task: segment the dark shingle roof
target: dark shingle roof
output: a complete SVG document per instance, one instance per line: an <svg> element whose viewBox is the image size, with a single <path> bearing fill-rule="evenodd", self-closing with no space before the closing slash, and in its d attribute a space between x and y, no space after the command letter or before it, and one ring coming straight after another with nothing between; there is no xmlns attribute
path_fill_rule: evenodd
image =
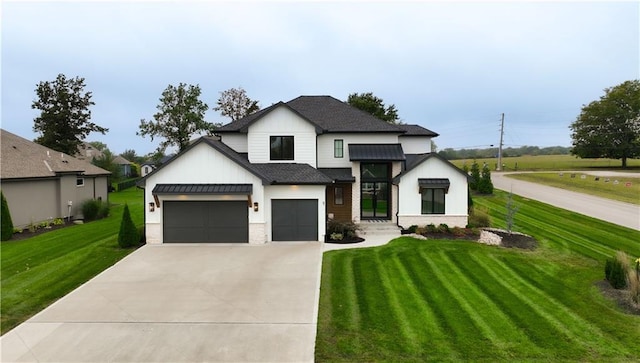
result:
<svg viewBox="0 0 640 363"><path fill-rule="evenodd" d="M288 185L303 184L309 184L313 185L324 184L331 184L333 180L313 167L307 164L279 163L263 163L259 164L250 164L269 180L271 184L284 184Z"/></svg>
<svg viewBox="0 0 640 363"><path fill-rule="evenodd" d="M401 161L406 159L401 144L348 144L349 152L350 161Z"/></svg>
<svg viewBox="0 0 640 363"><path fill-rule="evenodd" d="M388 123L330 96L301 96L286 103L280 102L216 129L215 133L236 132L246 132L250 125L276 108L282 106L286 107L315 126L318 133L329 133L342 132L346 133L361 132L404 133L405 131L397 126Z"/></svg>
<svg viewBox="0 0 640 363"><path fill-rule="evenodd" d="M0 157L1 179L38 178L53 177L59 174L79 174L88 176L107 175L112 174L108 171L100 168L85 160L81 160L38 144L4 130L0 130L0 140L1 148Z"/></svg>
<svg viewBox="0 0 640 363"><path fill-rule="evenodd" d="M152 191L153 194L252 194L252 184L157 184Z"/></svg>
<svg viewBox="0 0 640 363"><path fill-rule="evenodd" d="M401 178L406 174L419 165L425 161L431 158L436 158L442 161L447 164L456 171L460 173L469 179L471 177L461 169L456 166L438 154L436 153L428 153L424 154L406 154L406 159L407 157L405 170L393 178L393 183L398 183Z"/></svg>
<svg viewBox="0 0 640 363"><path fill-rule="evenodd" d="M436 133L419 125L400 124L402 125L397 125L397 127L405 131L406 132L400 136L428 136L435 137L440 135Z"/></svg>
<svg viewBox="0 0 640 363"><path fill-rule="evenodd" d="M352 168L319 168L318 170L336 182L355 182L355 178L352 174Z"/></svg>

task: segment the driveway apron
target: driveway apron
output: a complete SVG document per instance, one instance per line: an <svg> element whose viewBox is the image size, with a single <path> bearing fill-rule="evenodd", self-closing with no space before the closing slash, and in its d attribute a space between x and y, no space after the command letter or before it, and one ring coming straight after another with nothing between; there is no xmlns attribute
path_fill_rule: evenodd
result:
<svg viewBox="0 0 640 363"><path fill-rule="evenodd" d="M257 246L241 245L174 245L144 246L82 286L0 338L2 362L194 362L218 361L241 362L311 362L314 356L322 251L322 244L311 242L285 242Z"/></svg>

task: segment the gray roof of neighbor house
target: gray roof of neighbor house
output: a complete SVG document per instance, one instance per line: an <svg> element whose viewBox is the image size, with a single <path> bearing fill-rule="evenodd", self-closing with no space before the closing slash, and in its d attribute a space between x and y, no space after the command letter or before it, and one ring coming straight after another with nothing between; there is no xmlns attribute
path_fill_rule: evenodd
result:
<svg viewBox="0 0 640 363"><path fill-rule="evenodd" d="M286 184L286 185L305 184L330 184L334 181L308 164L278 163L253 164L248 161L246 157L231 148L214 137L205 136L190 144L187 148L159 167L154 170L136 183L139 186L143 187L147 178L157 173L167 165L173 162L190 149L203 142L215 149L242 167L262 180L263 185Z"/></svg>
<svg viewBox="0 0 640 363"><path fill-rule="evenodd" d="M406 132L400 136L428 136L435 137L440 135L434 132L419 125L411 124L399 124L401 125L395 125Z"/></svg>
<svg viewBox="0 0 640 363"><path fill-rule="evenodd" d="M1 145L0 162L0 171L2 179L42 178L50 177L54 177L59 174L80 174L89 176L106 175L112 174L108 171L100 168L87 161L78 159L68 155L51 149L16 135L5 130L0 129L0 141Z"/></svg>
<svg viewBox="0 0 640 363"><path fill-rule="evenodd" d="M120 165L125 165L132 164L132 163L123 157L119 155L117 155L113 160L114 163Z"/></svg>
<svg viewBox="0 0 640 363"><path fill-rule="evenodd" d="M317 133L349 133L360 132L393 133L404 134L406 131L396 125L392 125L331 96L301 96L286 103L280 102L216 129L215 133L236 132L247 132L249 126L276 108L282 106L286 107L315 126Z"/></svg>

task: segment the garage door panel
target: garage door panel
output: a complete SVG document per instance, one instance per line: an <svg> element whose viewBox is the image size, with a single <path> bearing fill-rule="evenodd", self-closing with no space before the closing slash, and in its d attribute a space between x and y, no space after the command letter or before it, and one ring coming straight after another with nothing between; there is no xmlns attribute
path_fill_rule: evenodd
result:
<svg viewBox="0 0 640 363"><path fill-rule="evenodd" d="M272 241L318 241L318 200L272 200Z"/></svg>
<svg viewBox="0 0 640 363"><path fill-rule="evenodd" d="M171 243L185 242L191 243L238 242L248 242L248 210L247 203L243 201L169 201L164 203L164 242Z"/></svg>

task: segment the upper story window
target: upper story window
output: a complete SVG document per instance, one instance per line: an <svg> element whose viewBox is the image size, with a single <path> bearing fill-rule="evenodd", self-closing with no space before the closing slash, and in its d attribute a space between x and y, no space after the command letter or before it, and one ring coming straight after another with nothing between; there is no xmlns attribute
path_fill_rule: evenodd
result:
<svg viewBox="0 0 640 363"><path fill-rule="evenodd" d="M270 136L270 160L294 160L294 136Z"/></svg>
<svg viewBox="0 0 640 363"><path fill-rule="evenodd" d="M84 185L84 178L77 178L76 181L76 186L79 187L85 186Z"/></svg>
<svg viewBox="0 0 640 363"><path fill-rule="evenodd" d="M344 154L343 151L344 150L343 145L343 140L341 139L338 139L334 140L334 158L343 158Z"/></svg>

